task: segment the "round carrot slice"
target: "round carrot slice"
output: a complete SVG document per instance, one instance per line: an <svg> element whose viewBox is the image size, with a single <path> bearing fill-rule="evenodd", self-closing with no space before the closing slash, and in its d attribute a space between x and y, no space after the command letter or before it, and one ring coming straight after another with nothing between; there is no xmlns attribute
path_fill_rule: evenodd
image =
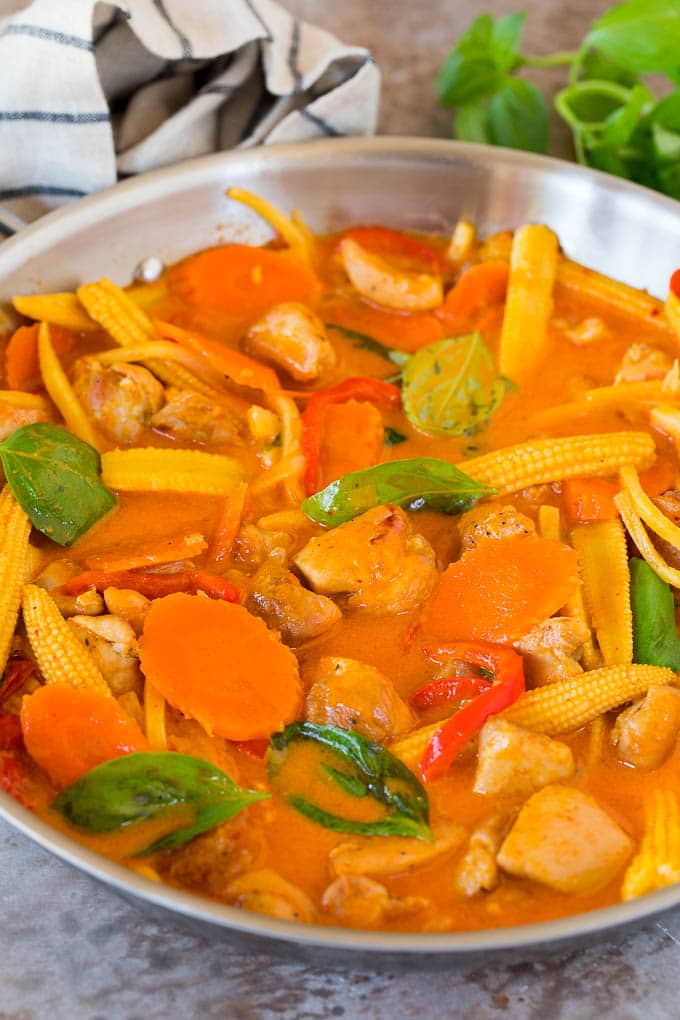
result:
<svg viewBox="0 0 680 1020"><path fill-rule="evenodd" d="M146 617L144 630L140 643L140 660L144 674L173 707L202 724L208 732L235 741L244 741L266 738L295 718L300 700L300 684L296 657L263 623L240 605L178 593L154 601Z"/></svg>
<svg viewBox="0 0 680 1020"><path fill-rule="evenodd" d="M31 757L47 773L54 784L60 788L68 786L90 770L106 761L129 753L148 749L147 741L138 724L122 710L114 698L96 691L59 683L42 687L23 699L20 717L25 746Z"/></svg>
<svg viewBox="0 0 680 1020"><path fill-rule="evenodd" d="M576 552L564 544L534 536L513 535L503 538L483 540L444 571L423 612L421 624L424 633L448 640L485 640L504 643L515 641L556 612L574 592L578 574Z"/></svg>

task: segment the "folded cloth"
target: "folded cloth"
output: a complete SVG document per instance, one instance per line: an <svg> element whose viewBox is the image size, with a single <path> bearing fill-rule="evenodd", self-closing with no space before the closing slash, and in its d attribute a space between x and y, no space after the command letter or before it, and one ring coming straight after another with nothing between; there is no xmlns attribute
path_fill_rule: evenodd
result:
<svg viewBox="0 0 680 1020"><path fill-rule="evenodd" d="M370 134L375 130L380 74L367 49L345 45L325 31L292 16L273 0L92 0L34 0L27 7L0 20L0 237L13 233L20 219L29 220L84 194L112 185L116 179L210 152L262 143L287 142L323 136Z"/></svg>

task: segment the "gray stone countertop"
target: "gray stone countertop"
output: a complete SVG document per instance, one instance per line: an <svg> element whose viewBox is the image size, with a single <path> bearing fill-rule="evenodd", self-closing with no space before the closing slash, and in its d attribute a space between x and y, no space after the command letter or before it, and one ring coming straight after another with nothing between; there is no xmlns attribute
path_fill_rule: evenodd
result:
<svg viewBox="0 0 680 1020"><path fill-rule="evenodd" d="M490 959L469 963L377 968L370 960L351 958L343 965L298 958L291 950L275 950L189 934L169 919L151 919L103 886L65 865L0 821L0 1020L168 1020L173 1017L209 1020L322 1020L334 1017L393 1020L463 1016L475 1020L506 1016L516 1020L589 1020L607 1015L617 1020L655 1020L680 1016L680 910L669 912L615 938L604 938L586 948L570 947L544 959L527 951L522 959ZM437 110L432 88L433 75L456 34L484 7L500 15L522 7L528 10L527 48L534 52L571 48L579 41L588 22L608 6L605 0L493 0L481 6L459 0L286 0L288 8L351 41L371 47L385 74L380 131L391 134L447 135L449 115ZM567 138L556 129L555 147L568 153ZM561 80L554 72L537 80L552 87Z"/></svg>

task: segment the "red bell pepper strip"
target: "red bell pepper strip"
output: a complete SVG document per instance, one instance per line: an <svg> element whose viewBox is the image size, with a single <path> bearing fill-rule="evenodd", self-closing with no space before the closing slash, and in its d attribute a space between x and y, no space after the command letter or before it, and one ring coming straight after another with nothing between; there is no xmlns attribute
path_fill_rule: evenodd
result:
<svg viewBox="0 0 680 1020"><path fill-rule="evenodd" d="M8 661L0 687L0 705L13 694L21 690L29 678L38 675L37 663L14 654Z"/></svg>
<svg viewBox="0 0 680 1020"><path fill-rule="evenodd" d="M86 571L70 579L57 590L69 595L77 595L91 588L101 592L110 587L130 589L152 599L180 592L195 594L200 590L212 598L237 603L241 601L242 593L239 588L219 575L196 569L178 571L173 573L155 573L132 570L124 571Z"/></svg>
<svg viewBox="0 0 680 1020"><path fill-rule="evenodd" d="M26 807L33 807L25 793L26 768L14 755L12 751L0 751L0 788Z"/></svg>
<svg viewBox="0 0 680 1020"><path fill-rule="evenodd" d="M319 462L320 456L324 414L329 406L354 400L371 402L396 407L401 402L401 392L398 387L379 379L367 377L350 377L335 385L315 392L310 397L302 416L302 448L305 459L305 489L308 496L318 491Z"/></svg>
<svg viewBox="0 0 680 1020"><path fill-rule="evenodd" d="M420 766L424 779L429 781L442 777L464 745L481 727L489 716L497 714L515 702L525 689L523 662L521 656L508 647L485 642L457 642L433 650L425 649L426 654L437 661L453 658L492 670L496 677L495 682L443 723L431 739L424 753Z"/></svg>
<svg viewBox="0 0 680 1020"><path fill-rule="evenodd" d="M7 751L19 749L23 743L22 731L19 717L13 714L7 713L0 713L0 751Z"/></svg>
<svg viewBox="0 0 680 1020"><path fill-rule="evenodd" d="M475 697L491 686L492 681L482 676L467 675L463 676L441 678L432 681L415 691L409 699L412 706L418 709L422 709L442 706L457 700L465 700Z"/></svg>
<svg viewBox="0 0 680 1020"><path fill-rule="evenodd" d="M338 239L338 245L345 237L353 240L367 250L376 254L388 257L406 257L428 264L430 272L440 272L442 259L439 253L428 245L403 233L382 227L372 226L360 226L343 232Z"/></svg>
<svg viewBox="0 0 680 1020"><path fill-rule="evenodd" d="M246 754L253 758L264 759L270 743L269 739L254 739L250 740L234 742L234 746L238 751Z"/></svg>
<svg viewBox="0 0 680 1020"><path fill-rule="evenodd" d="M674 271L670 278L669 289L676 297L680 299L680 269Z"/></svg>

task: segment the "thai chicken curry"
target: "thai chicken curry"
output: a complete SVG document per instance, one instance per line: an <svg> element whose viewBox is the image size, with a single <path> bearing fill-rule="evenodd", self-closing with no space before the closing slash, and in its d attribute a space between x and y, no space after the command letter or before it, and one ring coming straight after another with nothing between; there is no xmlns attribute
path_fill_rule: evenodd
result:
<svg viewBox="0 0 680 1020"><path fill-rule="evenodd" d="M276 235L265 247L226 243L167 267L150 257L124 290L107 279L83 283L76 292L15 297L22 320L3 343L0 401L0 787L74 839L149 878L280 919L351 927L434 932L520 924L589 910L680 882L680 683L680 645L675 618L680 579L680 370L680 275L672 277L665 303L567 260L549 228L534 224L484 238L462 220L448 238L413 235L367 224L324 237L256 196L233 188L229 195L269 221Z"/></svg>

